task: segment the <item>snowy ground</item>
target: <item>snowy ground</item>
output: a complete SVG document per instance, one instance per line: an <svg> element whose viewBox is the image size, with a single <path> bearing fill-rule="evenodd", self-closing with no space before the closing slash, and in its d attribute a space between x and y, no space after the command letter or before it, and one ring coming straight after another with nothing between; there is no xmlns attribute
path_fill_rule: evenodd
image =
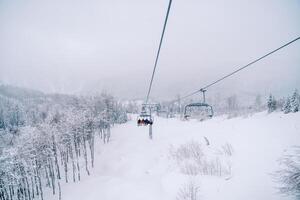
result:
<svg viewBox="0 0 300 200"><path fill-rule="evenodd" d="M80 183L63 184L62 200L128 200L172 200L176 199L179 190L190 178L199 183L199 191L201 199L210 200L226 199L231 200L241 200L292 199L278 194L270 173L274 172L278 167L277 159L281 157L285 150L300 143L300 113L285 115L281 113L268 114L264 113L259 113L251 117L227 119L219 117L203 122L191 121L182 121L175 119L156 118L153 128L153 140L148 140L148 127L137 127L134 120L126 124L117 126L112 129L112 141L104 146L99 140L96 149L96 159L94 168L91 176L85 176ZM204 136L208 138L210 144L208 148L218 148L227 143L231 144L234 150L234 155L230 158L232 165L232 174L223 176L199 176L193 177L182 174L170 157L170 146L176 147L192 140L205 144ZM45 199L56 199L59 197L50 195Z"/></svg>

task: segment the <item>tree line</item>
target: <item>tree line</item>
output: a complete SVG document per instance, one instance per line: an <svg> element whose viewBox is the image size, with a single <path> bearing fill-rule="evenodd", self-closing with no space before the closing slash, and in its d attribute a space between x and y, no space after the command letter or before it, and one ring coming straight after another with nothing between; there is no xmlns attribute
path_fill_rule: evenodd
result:
<svg viewBox="0 0 300 200"><path fill-rule="evenodd" d="M300 96L297 89L296 88L292 95L285 98L282 98L277 100L274 95L270 94L268 100L267 104L268 110L269 113L279 110L283 111L285 114L294 112L298 112L300 108Z"/></svg>
<svg viewBox="0 0 300 200"><path fill-rule="evenodd" d="M298 112L300 108L300 98L299 93L296 88L293 93L289 96L284 98L277 98L272 94L265 96L259 94L239 95L230 95L226 97L219 94L214 95L207 98L206 102L213 107L215 116L220 115L226 115L230 118L234 117L247 115L263 111L268 110L269 113L276 111L283 111L285 114L294 112ZM156 110L154 109L160 116L169 118L170 117L175 117L175 115L181 115L184 111L184 107L190 103L200 102L204 101L201 98L181 100L178 94L177 99L179 100L170 102L166 101L159 103Z"/></svg>

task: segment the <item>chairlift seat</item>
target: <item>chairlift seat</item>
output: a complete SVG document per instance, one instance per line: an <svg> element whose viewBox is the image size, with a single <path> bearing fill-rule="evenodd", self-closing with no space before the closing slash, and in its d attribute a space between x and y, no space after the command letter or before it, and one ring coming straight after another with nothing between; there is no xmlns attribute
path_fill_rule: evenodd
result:
<svg viewBox="0 0 300 200"><path fill-rule="evenodd" d="M146 126L150 124L151 126L153 123L153 119L151 115L147 114L140 114L137 119L137 122L138 126Z"/></svg>
<svg viewBox="0 0 300 200"><path fill-rule="evenodd" d="M206 116L210 118L212 118L214 114L212 106L206 103L202 102L203 103L198 102L196 103L191 103L185 106L184 113L184 118L187 119L191 117L191 116L192 115L187 113L188 108L197 107L203 107L207 108L206 112Z"/></svg>

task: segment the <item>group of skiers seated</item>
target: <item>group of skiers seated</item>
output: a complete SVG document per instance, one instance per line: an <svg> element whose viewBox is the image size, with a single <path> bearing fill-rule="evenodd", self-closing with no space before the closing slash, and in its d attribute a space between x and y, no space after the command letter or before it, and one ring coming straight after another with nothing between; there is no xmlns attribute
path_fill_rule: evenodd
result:
<svg viewBox="0 0 300 200"><path fill-rule="evenodd" d="M137 121L137 125L139 126L146 125L152 125L153 123L154 122L150 119L147 118L143 119L145 118L140 119L140 117Z"/></svg>

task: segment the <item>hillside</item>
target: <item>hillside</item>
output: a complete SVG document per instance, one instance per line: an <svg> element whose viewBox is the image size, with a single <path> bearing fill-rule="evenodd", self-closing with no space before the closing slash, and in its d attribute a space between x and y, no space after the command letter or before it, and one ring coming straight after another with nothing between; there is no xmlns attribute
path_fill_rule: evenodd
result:
<svg viewBox="0 0 300 200"><path fill-rule="evenodd" d="M64 193L62 197L65 200L84 200L101 199L106 200L129 199L133 200L174 199L184 199L184 192L191 188L195 190L200 199L210 200L223 199L263 200L268 199L291 199L291 197L281 196L276 188L278 184L271 174L280 168L278 160L282 155L294 145L299 145L300 138L299 129L300 113L286 115L281 113L269 114L262 112L249 117L228 119L224 117L218 117L204 122L190 121L182 121L175 119L156 118L153 128L154 140L148 140L148 127L137 127L134 120L125 124L116 126L112 131L112 138L109 144L103 145L101 141L97 139L95 162L95 166L92 172L93 176L85 176L81 182L63 185ZM197 153L196 157L202 159L201 163L206 163L210 171L200 168L194 161L195 151L202 152L200 157ZM189 150L194 151L189 159L185 159L189 154ZM49 199L58 199L48 192ZM183 153L185 158L179 156Z"/></svg>

